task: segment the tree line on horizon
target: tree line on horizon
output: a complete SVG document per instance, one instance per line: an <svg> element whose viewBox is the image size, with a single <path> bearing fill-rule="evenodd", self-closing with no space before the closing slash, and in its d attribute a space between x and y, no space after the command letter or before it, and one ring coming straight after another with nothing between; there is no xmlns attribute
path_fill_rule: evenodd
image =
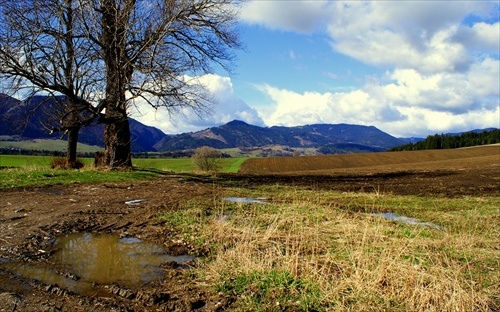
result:
<svg viewBox="0 0 500 312"><path fill-rule="evenodd" d="M414 143L410 143L394 147L387 151L410 151L421 150L444 149L450 149L468 147L483 145L495 144L500 143L500 129L494 129L496 130L477 132L473 131L455 135L449 134L436 134L427 136L424 140Z"/></svg>

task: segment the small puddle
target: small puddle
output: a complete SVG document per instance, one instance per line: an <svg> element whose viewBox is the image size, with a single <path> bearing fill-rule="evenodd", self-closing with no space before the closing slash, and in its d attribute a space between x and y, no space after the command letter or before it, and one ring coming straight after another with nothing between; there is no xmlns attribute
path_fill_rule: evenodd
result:
<svg viewBox="0 0 500 312"><path fill-rule="evenodd" d="M146 199L135 199L137 200L133 200L127 201L124 203L127 205L138 205L144 201L148 200Z"/></svg>
<svg viewBox="0 0 500 312"><path fill-rule="evenodd" d="M224 198L224 200L232 202L241 203L256 203L263 204L267 204L269 203L262 199L257 199L242 197L228 197Z"/></svg>
<svg viewBox="0 0 500 312"><path fill-rule="evenodd" d="M226 223L229 220L231 220L235 218L235 214L231 214L227 215L228 214L222 214L224 215L220 215L216 217L216 220L222 223Z"/></svg>
<svg viewBox="0 0 500 312"><path fill-rule="evenodd" d="M144 283L160 279L164 273L161 264L176 262L181 268L189 262L195 261L197 259L188 255L170 256L162 246L131 237L121 238L117 235L84 233L77 233L59 237L51 251L50 261L54 262L59 271L70 273L69 277L63 275L50 268L26 263L5 262L0 263L0 267L26 278L37 280L50 285L56 284L60 287L74 292L86 295L99 295L96 290L92 288L92 284L104 285L117 284L128 287L139 286Z"/></svg>
<svg viewBox="0 0 500 312"><path fill-rule="evenodd" d="M373 213L368 215L376 217L382 217L386 219L404 223L412 225L427 226L435 229L442 230L442 227L439 226L435 224L428 222L421 222L417 219L404 216L400 216L393 214L395 213L390 213L386 212L388 213Z"/></svg>

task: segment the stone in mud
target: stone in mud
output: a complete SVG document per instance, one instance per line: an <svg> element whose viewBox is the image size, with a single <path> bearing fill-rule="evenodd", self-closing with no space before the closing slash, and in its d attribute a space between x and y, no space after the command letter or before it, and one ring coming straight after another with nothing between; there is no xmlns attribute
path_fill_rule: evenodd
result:
<svg viewBox="0 0 500 312"><path fill-rule="evenodd" d="M112 288L112 293L117 295L126 299L134 299L135 295L131 290L123 288L121 288L117 286L116 286Z"/></svg>

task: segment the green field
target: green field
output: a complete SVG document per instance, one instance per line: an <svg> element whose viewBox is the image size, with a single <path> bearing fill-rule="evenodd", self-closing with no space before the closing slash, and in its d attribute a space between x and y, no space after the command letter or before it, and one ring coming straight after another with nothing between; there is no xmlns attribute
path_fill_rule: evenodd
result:
<svg viewBox="0 0 500 312"><path fill-rule="evenodd" d="M190 172L197 171L190 158L177 158L173 159L157 158L139 158L137 159L133 159L133 166L139 169L152 169L164 171L183 172ZM49 169L54 156L39 156L17 155L0 155L0 167L21 167L42 168ZM237 172L240 166L247 158L222 158L220 164L221 167L220 172ZM92 166L94 160L90 158L80 158L80 160L89 166Z"/></svg>
<svg viewBox="0 0 500 312"><path fill-rule="evenodd" d="M49 168L54 157L50 156L3 155L0 155L0 168L5 168L0 171L0 189L5 188L65 184L75 182L88 183L129 180L149 178L170 172L183 173L192 173L197 171L190 158L166 159L133 159L134 170L119 172L103 172L98 170L94 170L93 164L94 160L90 158L83 158L79 159L86 165L82 170L58 170ZM229 173L238 171L240 166L247 158L226 158L221 160L220 165L220 171Z"/></svg>
<svg viewBox="0 0 500 312"><path fill-rule="evenodd" d="M133 164L139 168L145 168L165 171L182 172L192 172L196 171L196 169L192 162L191 158L177 158L173 159L155 158L148 158L146 159L140 158L138 159L133 159ZM219 170L222 172L236 172L239 170L240 166L247 158L223 158L220 162L221 169Z"/></svg>
<svg viewBox="0 0 500 312"><path fill-rule="evenodd" d="M65 152L67 149L67 140L41 139L32 139L34 140L16 141L0 141L0 148L15 148L27 150L41 150L50 151ZM78 152L85 153L91 153L103 150L102 147L95 146L79 143L78 146Z"/></svg>

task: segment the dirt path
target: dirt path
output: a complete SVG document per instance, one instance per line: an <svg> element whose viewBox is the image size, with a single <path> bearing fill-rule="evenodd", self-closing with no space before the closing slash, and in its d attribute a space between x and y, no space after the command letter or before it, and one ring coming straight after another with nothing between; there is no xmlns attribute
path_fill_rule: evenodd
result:
<svg viewBox="0 0 500 312"><path fill-rule="evenodd" d="M245 187L261 184L284 184L345 191L359 191L430 196L500 196L498 164L490 164L480 167L469 167L439 169L419 168L415 170L365 170L361 172L339 172L328 175L250 176L224 175L218 182L189 179L172 176L150 181L88 185L77 184L47 188L0 191L0 307L0 311L120 311L169 310L188 311L192 310L209 311L222 310L230 306L232 300L219 295L189 278L189 274L174 265L165 268L165 275L161 280L134 287L125 288L111 285L95 285L106 289L113 295L106 297L93 296L89 297L69 292L54 285L49 285L30 279L26 279L1 268L1 264L13 261L36 264L49 267L53 266L47 252L57 235L80 232L111 233L153 242L165 247L171 255L184 254L198 256L204 252L180 241L180 236L156 219L158 213L179 209L179 202L196 197L209 201L218 195L222 185ZM134 205L125 203L139 199L144 200Z"/></svg>

